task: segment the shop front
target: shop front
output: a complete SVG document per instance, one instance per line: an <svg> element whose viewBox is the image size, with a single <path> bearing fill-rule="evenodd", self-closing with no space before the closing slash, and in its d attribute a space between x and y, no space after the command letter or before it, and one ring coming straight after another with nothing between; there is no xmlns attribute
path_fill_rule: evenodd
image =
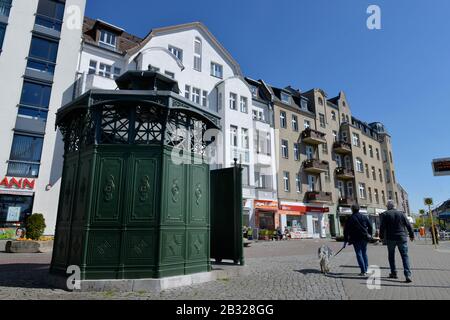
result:
<svg viewBox="0 0 450 320"><path fill-rule="evenodd" d="M308 206L302 203L293 203L283 202L280 206L279 214L280 218L280 225L283 230L288 229L293 239L316 238L325 238L326 236L327 222L324 216L324 213L329 211L329 207L320 207Z"/></svg>
<svg viewBox="0 0 450 320"><path fill-rule="evenodd" d="M339 222L340 236L343 236L344 228L346 223L348 219L352 214L351 207L349 206L339 206L337 210L337 211ZM368 208L364 207L360 207L360 211L359 211L361 214L368 215Z"/></svg>
<svg viewBox="0 0 450 320"><path fill-rule="evenodd" d="M255 224L255 228L262 230L269 230L273 231L279 226L278 221L278 202L271 200L254 200Z"/></svg>
<svg viewBox="0 0 450 320"><path fill-rule="evenodd" d="M0 182L0 239L6 239L15 238L23 234L23 229L25 226L25 221L28 216L32 214L34 195L33 188L34 190L35 180L12 177L5 177Z"/></svg>

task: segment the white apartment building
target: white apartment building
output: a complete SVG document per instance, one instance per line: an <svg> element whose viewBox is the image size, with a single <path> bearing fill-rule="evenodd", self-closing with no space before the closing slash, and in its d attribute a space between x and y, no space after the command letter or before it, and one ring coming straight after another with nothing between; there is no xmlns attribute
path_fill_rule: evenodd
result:
<svg viewBox="0 0 450 320"><path fill-rule="evenodd" d="M101 20L93 20L86 17L83 30L84 40L78 68L77 96L93 88L100 89L116 89L114 78L128 70L146 70L150 68L177 80L181 95L204 108L220 114L222 131L217 140L217 149L211 153L212 169L233 166L235 159L243 166L244 224L251 224L256 198L271 201L276 201L275 154L274 149L273 114L268 112L270 101L257 96L252 88L265 85L260 83L249 84L244 78L239 65L202 23L197 22L154 29L143 39L130 35L122 29ZM256 132L266 132L269 136L264 149L268 148L268 152L258 153ZM263 120L252 117L255 109L258 114L267 115Z"/></svg>
<svg viewBox="0 0 450 320"><path fill-rule="evenodd" d="M0 116L0 145L3 151L0 157L0 231L15 229L22 226L27 216L33 213L42 213L46 219L47 228L45 233L52 234L55 226L61 176L63 150L60 137L55 128L55 114L58 108L73 99L73 87L80 49L81 29L85 5L85 0L0 0L0 77L2 85L0 87L0 105L2 112Z"/></svg>

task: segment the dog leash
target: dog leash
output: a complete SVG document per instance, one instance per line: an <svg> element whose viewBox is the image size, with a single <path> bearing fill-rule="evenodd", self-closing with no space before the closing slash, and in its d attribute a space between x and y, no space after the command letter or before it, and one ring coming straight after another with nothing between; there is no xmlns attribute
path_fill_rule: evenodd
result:
<svg viewBox="0 0 450 320"><path fill-rule="evenodd" d="M346 246L343 246L334 256L334 257L338 255L342 250L346 248Z"/></svg>

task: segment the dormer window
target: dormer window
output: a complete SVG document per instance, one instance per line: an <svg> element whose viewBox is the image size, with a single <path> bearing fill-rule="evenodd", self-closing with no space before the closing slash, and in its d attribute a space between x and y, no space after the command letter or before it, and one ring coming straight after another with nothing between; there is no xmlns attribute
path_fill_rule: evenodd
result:
<svg viewBox="0 0 450 320"><path fill-rule="evenodd" d="M169 45L168 50L176 57L181 61L183 61L183 50L173 46Z"/></svg>
<svg viewBox="0 0 450 320"><path fill-rule="evenodd" d="M302 99L301 102L301 109L306 110L308 110L308 105L307 101Z"/></svg>
<svg viewBox="0 0 450 320"><path fill-rule="evenodd" d="M290 104L290 96L287 94L283 92L281 92L281 100L283 103Z"/></svg>
<svg viewBox="0 0 450 320"><path fill-rule="evenodd" d="M323 100L320 96L318 99L318 102L321 107L322 105L323 107Z"/></svg>
<svg viewBox="0 0 450 320"><path fill-rule="evenodd" d="M99 44L104 45L111 47L116 48L116 35L112 33L105 30L101 30L100 33L100 35Z"/></svg>
<svg viewBox="0 0 450 320"><path fill-rule="evenodd" d="M257 97L258 93L258 88L255 86L250 86L250 89L253 97Z"/></svg>

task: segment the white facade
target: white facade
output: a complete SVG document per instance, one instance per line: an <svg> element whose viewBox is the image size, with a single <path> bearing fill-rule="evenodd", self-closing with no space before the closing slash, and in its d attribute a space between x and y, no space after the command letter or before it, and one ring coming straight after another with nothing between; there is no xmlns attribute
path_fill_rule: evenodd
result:
<svg viewBox="0 0 450 320"><path fill-rule="evenodd" d="M276 200L276 189L274 135L273 130L269 124L256 123L252 118L252 95L249 86L243 77L238 64L201 23L192 23L183 25L163 28L153 30L147 38L143 40L140 46L123 55L106 50L91 43L85 43L80 57L79 74L82 79L79 94L92 88L103 89L115 89L116 85L112 79L89 73L89 68L93 65L92 61L118 67L123 72L130 70L148 70L150 67L177 80L181 95L207 109L220 114L222 131L217 140L215 158L211 159L212 168L222 168L232 166L235 158L244 167L243 176L243 200L251 200L256 198L255 179L255 163L263 160L262 171L266 170L271 177L272 191L262 195L264 199ZM263 159L255 153L255 139L254 134L256 128L263 129L271 134L271 155ZM251 201L245 201L244 210L251 211Z"/></svg>
<svg viewBox="0 0 450 320"><path fill-rule="evenodd" d="M18 227L18 221L8 220L8 211L12 212L10 208L20 208L21 211L26 210L30 213L42 213L47 221L46 234L53 234L56 221L62 165L62 144L59 133L55 129L55 114L58 108L73 98L73 89L81 41L81 30L86 0L66 0L61 30L37 22L39 0L12 0L9 17L1 17L0 22L7 18L7 25L0 58L0 76L1 82L0 91L2 115L0 117L0 144L3 149L0 161L0 178L3 183L0 187L1 227ZM38 168L39 174L34 169L24 175L11 174L14 161L10 157L15 135L42 138L42 157L29 167ZM48 104L48 114L46 118L41 118L19 111L24 107L22 90L24 86L24 81L51 87L51 92ZM53 75L30 65L32 39L37 38L42 39L50 39L58 48ZM21 197L33 198L31 209L21 205ZM27 166L26 162L21 161L18 166ZM25 185L25 178L30 184Z"/></svg>

